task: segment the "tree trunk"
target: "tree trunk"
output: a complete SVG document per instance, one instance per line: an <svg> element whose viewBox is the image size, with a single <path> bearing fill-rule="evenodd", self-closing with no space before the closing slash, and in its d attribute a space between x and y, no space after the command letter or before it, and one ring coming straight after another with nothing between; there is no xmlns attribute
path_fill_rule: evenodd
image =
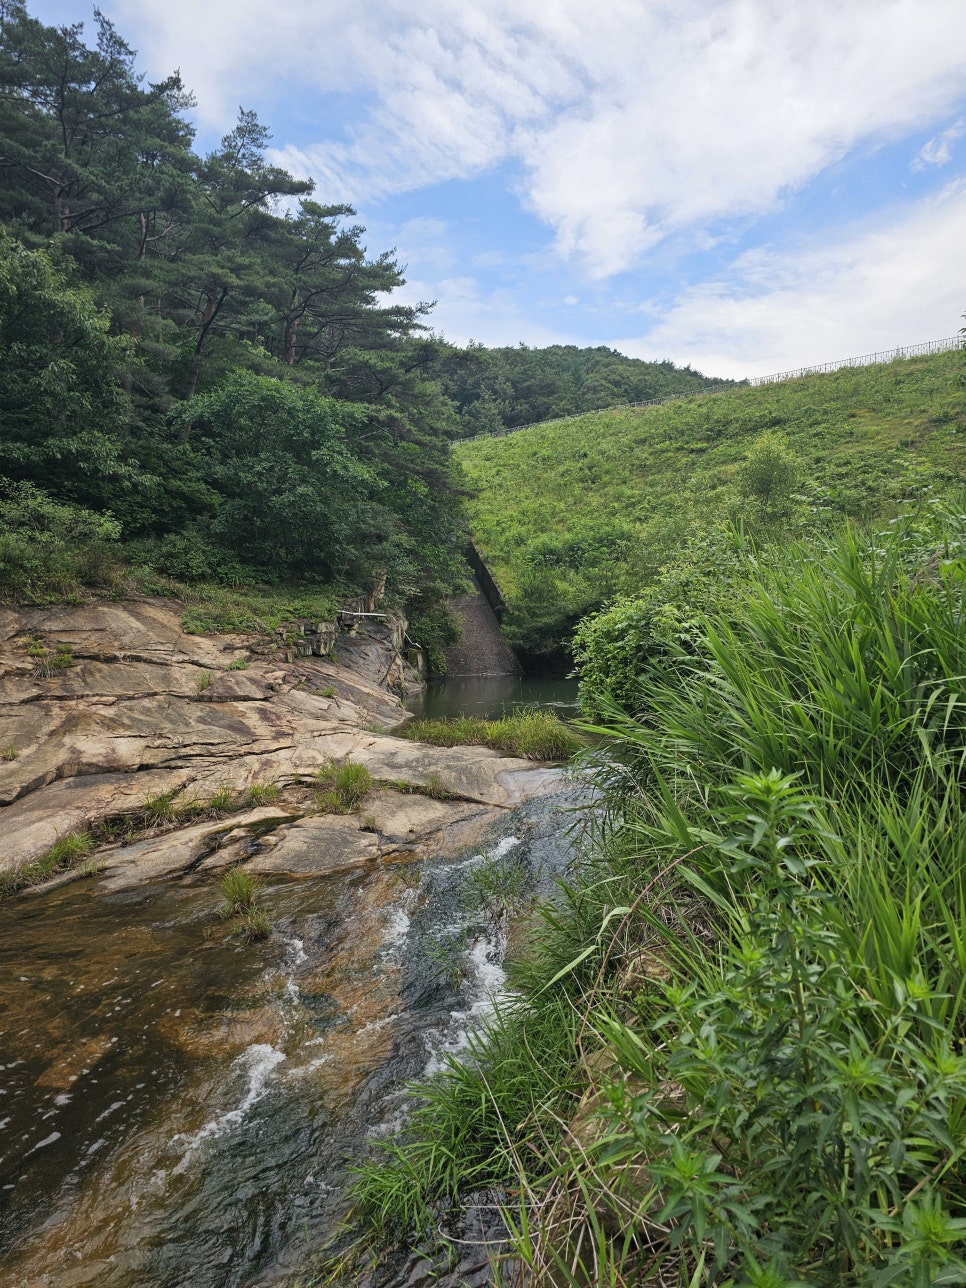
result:
<svg viewBox="0 0 966 1288"><path fill-rule="evenodd" d="M208 288L205 298L205 304L193 354L186 384L185 397L190 398L195 392L204 352L204 346L209 332L228 294L228 288L219 289L215 286ZM183 438L188 437L186 428L183 432Z"/></svg>

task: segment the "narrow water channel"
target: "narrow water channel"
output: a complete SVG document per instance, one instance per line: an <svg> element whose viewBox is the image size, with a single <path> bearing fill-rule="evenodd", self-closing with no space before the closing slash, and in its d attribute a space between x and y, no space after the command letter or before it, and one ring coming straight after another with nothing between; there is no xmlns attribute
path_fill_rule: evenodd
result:
<svg viewBox="0 0 966 1288"><path fill-rule="evenodd" d="M307 1267L344 1212L348 1168L365 1154L374 1138L396 1131L406 1115L405 1082L437 1066L445 1051L459 1051L503 987L501 930L480 908L472 875L489 862L517 863L531 890L546 889L573 857L567 829L578 789L563 777L558 792L508 812L470 848L445 858L390 865L314 881L280 881L264 889L262 901L275 926L268 942L245 946L224 938L217 915L218 891L209 883L168 882L121 894L101 893L95 879L0 904L0 1284L5 1288L219 1288L286 1283Z"/></svg>

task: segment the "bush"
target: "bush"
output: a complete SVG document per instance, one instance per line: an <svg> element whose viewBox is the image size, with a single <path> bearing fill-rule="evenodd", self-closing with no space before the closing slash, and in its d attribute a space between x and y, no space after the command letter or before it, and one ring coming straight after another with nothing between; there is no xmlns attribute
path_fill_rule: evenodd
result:
<svg viewBox="0 0 966 1288"><path fill-rule="evenodd" d="M452 1202L483 1183L515 1188L513 1248L537 1282L630 1284L650 1283L784 1288L868 1288L966 1282L966 935L966 808L960 781L966 738L966 636L966 513L957 509L901 524L867 542L850 533L824 547L799 548L770 573L749 565L741 598L699 619L699 647L677 650L678 673L647 672L641 688L646 714L635 719L612 707L611 744L598 763L597 848L574 887L544 913L529 960L516 973L523 986L508 1051L502 1019L470 1068L454 1067L427 1088L406 1140L360 1177L360 1213L377 1229L423 1227L435 1201ZM526 1117L510 1075L537 1052L546 1063L530 1076L541 1106ZM575 1017L551 1063L530 1040L562 1013ZM477 1136L465 1141L471 1113Z"/></svg>
<svg viewBox="0 0 966 1288"><path fill-rule="evenodd" d="M459 619L445 604L415 609L410 612L407 633L409 638L424 649L429 676L442 676L446 669L445 650L461 639L462 629Z"/></svg>
<svg viewBox="0 0 966 1288"><path fill-rule="evenodd" d="M98 514L76 505L55 501L44 491L28 483L0 480L0 599L10 602L43 603L79 598L88 590L114 590L120 579L116 553L120 527L110 514Z"/></svg>

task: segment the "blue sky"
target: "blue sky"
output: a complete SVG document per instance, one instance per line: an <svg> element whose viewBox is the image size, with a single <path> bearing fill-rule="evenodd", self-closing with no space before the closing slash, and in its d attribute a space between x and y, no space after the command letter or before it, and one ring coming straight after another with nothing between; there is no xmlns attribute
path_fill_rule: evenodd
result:
<svg viewBox="0 0 966 1288"><path fill-rule="evenodd" d="M955 334L966 309L966 3L950 0L628 0L483 0L472 6L447 0L275 0L101 0L101 8L139 53L138 66L155 79L178 67L199 102L194 114L202 151L229 129L239 106L254 107L273 133L274 160L317 181L317 199L353 203L373 255L394 246L407 268L407 300L436 300L433 325L454 342L606 344L642 358L670 358L720 376L752 375ZM92 9L62 0L28 0L32 12L46 22L91 22Z"/></svg>

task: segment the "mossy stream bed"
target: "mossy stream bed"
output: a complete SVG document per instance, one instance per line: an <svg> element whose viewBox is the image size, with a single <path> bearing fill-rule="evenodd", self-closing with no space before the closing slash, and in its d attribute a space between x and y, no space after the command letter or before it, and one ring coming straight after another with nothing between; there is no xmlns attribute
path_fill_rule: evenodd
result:
<svg viewBox="0 0 966 1288"><path fill-rule="evenodd" d="M373 1139L396 1131L406 1117L406 1082L440 1063L446 1051L459 1053L503 986L504 928L482 908L473 875L496 860L518 865L525 891L547 890L573 856L567 830L576 788L562 776L559 791L509 811L470 845L430 860L394 863L313 881L280 881L265 888L260 901L275 926L268 941L245 945L225 936L217 889L209 883L166 882L119 894L100 892L96 879L8 900L0 913L0 1284L48 1288L219 1288L309 1280L319 1250L343 1216L350 1166L364 1157Z"/></svg>

